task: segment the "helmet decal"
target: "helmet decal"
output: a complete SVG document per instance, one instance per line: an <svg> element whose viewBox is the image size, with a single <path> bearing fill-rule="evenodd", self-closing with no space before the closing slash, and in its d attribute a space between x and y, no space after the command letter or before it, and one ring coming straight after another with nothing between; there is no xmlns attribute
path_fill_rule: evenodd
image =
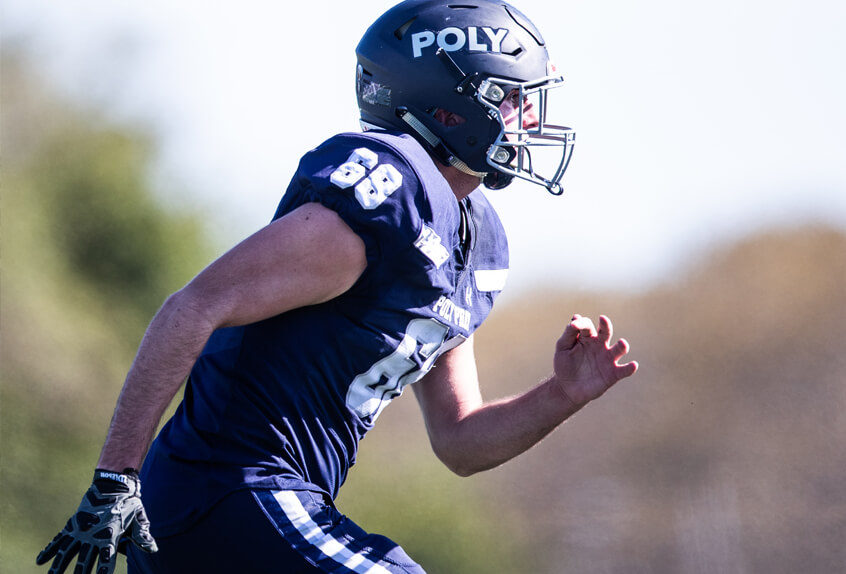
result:
<svg viewBox="0 0 846 574"><path fill-rule="evenodd" d="M391 91L388 87L372 81L365 77L364 71L360 63L357 67L356 82L357 80L357 92L362 101L372 105L391 106Z"/></svg>
<svg viewBox="0 0 846 574"><path fill-rule="evenodd" d="M481 27L470 26L465 29L454 27L448 27L436 32L428 30L411 34L412 57L416 59L422 56L424 48L438 46L430 51L434 54L436 48L441 48L448 52L452 52L465 49L470 52L484 52L501 53L503 41L508 34L508 30L504 28L497 29L485 26Z"/></svg>

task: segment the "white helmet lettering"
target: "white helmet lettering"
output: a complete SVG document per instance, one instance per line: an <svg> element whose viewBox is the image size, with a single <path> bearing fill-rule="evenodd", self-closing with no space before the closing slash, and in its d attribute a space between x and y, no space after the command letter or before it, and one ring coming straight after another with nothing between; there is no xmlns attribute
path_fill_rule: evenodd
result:
<svg viewBox="0 0 846 574"><path fill-rule="evenodd" d="M419 58L422 54L422 49L432 45L435 40L435 33L428 31L416 33L411 36L414 58Z"/></svg>
<svg viewBox="0 0 846 574"><path fill-rule="evenodd" d="M468 49L471 51L479 51L481 52L488 51L488 45L478 42L478 32L476 27L468 27Z"/></svg>
<svg viewBox="0 0 846 574"><path fill-rule="evenodd" d="M429 31L418 32L411 35L412 53L414 58L422 57L423 49L436 45L448 52L458 51L466 48L469 52L483 52L502 53L502 44L508 33L508 29L502 28L481 27L483 34L479 34L479 28L472 26L465 29L454 27L447 27L437 32Z"/></svg>
<svg viewBox="0 0 846 574"><path fill-rule="evenodd" d="M454 27L449 27L440 31L437 36L437 42L438 46L449 52L459 50L464 47L466 40L466 35L462 29ZM454 41L450 42L450 36L454 37Z"/></svg>
<svg viewBox="0 0 846 574"><path fill-rule="evenodd" d="M491 46L491 51L497 53L501 53L501 44L509 31L506 29L494 29L487 27L483 27L483 30L490 40L492 45Z"/></svg>

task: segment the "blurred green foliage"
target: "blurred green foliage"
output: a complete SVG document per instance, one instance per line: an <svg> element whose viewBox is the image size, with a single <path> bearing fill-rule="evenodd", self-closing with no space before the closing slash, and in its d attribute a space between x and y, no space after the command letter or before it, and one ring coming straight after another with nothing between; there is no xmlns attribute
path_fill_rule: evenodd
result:
<svg viewBox="0 0 846 574"><path fill-rule="evenodd" d="M186 273L202 262L196 255L205 255L208 250L200 248L199 223L194 216L183 216L163 208L151 193L147 176L151 160L150 145L136 133L120 127L105 126L100 128L58 134L40 150L37 169L32 171L34 189L48 219L54 242L59 245L70 269L115 306L139 312L140 316L149 317L162 301L162 296L182 282Z"/></svg>
<svg viewBox="0 0 846 574"><path fill-rule="evenodd" d="M122 380L147 321L169 292L177 289L209 259L211 250L203 235L203 222L199 214L180 213L165 207L151 189L152 143L138 128L109 121L91 111L62 100L26 69L26 61L12 49L4 49L2 65L2 383L0 473L2 484L0 567L5 573L35 571L34 555L61 527L87 487Z"/></svg>

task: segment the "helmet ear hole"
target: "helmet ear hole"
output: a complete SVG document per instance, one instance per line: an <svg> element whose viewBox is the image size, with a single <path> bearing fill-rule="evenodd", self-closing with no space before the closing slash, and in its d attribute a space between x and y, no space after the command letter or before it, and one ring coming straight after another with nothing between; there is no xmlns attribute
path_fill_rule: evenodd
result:
<svg viewBox="0 0 846 574"><path fill-rule="evenodd" d="M466 122L466 119L459 115L449 111L440 108L435 110L433 116L437 121L448 128L460 125Z"/></svg>

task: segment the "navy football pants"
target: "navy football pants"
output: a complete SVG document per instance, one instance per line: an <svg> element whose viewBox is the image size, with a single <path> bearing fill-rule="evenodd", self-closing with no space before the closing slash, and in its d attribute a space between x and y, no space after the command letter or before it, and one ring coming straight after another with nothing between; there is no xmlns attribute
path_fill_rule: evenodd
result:
<svg viewBox="0 0 846 574"><path fill-rule="evenodd" d="M219 503L201 520L185 533L157 539L159 550L156 554L147 554L131 543L127 546L129 574L241 573L308 574L325 572L340 574L426 574L398 545L385 537L367 533L324 501L320 495L304 491L255 491L243 490L230 494Z"/></svg>

